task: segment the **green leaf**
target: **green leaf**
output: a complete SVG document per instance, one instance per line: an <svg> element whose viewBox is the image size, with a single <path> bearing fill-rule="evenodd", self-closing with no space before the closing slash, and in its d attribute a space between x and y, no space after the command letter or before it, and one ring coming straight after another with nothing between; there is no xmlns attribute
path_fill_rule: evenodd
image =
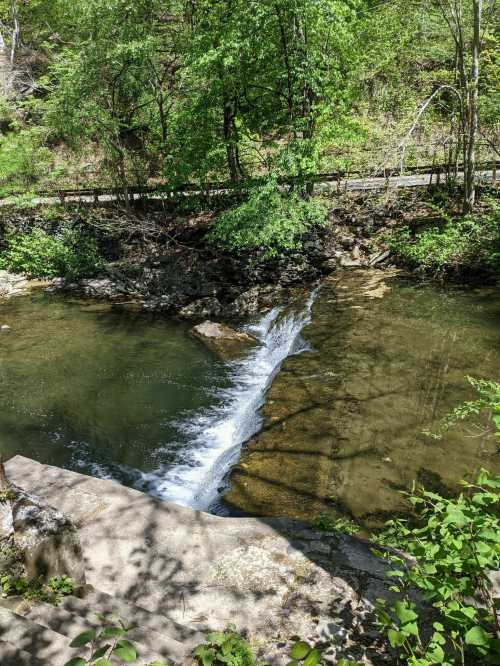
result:
<svg viewBox="0 0 500 666"><path fill-rule="evenodd" d="M429 649L426 656L431 658L433 664L442 664L445 658L445 653L440 645L432 645L430 651Z"/></svg>
<svg viewBox="0 0 500 666"><path fill-rule="evenodd" d="M102 635L103 638L109 638L118 637L126 635L127 631L124 628L115 626L116 627L107 627L103 630Z"/></svg>
<svg viewBox="0 0 500 666"><path fill-rule="evenodd" d="M296 642L293 646L291 650L290 655L294 660L300 660L304 659L308 655L311 650L311 648L309 644L303 641L299 641L301 642Z"/></svg>
<svg viewBox="0 0 500 666"><path fill-rule="evenodd" d="M70 647L75 648L79 648L84 646L90 643L95 640L97 634L96 630L92 629L81 633L74 638L70 643Z"/></svg>
<svg viewBox="0 0 500 666"><path fill-rule="evenodd" d="M465 644L470 645L481 647L488 647L490 640L490 636L483 628L479 626L475 626L468 631L465 636Z"/></svg>
<svg viewBox="0 0 500 666"><path fill-rule="evenodd" d="M404 633L400 632L393 629L389 629L387 634L391 647L395 648L404 644L405 638Z"/></svg>
<svg viewBox="0 0 500 666"><path fill-rule="evenodd" d="M208 648L204 645L200 645L194 652L194 656L201 660L203 666L211 666L216 658L216 651L212 648Z"/></svg>
<svg viewBox="0 0 500 666"><path fill-rule="evenodd" d="M67 662L66 662L64 666L86 666L87 662L83 659L79 657L71 659Z"/></svg>
<svg viewBox="0 0 500 666"><path fill-rule="evenodd" d="M315 649L311 650L306 658L303 663L303 666L317 666L319 663L321 659L321 653L318 649Z"/></svg>
<svg viewBox="0 0 500 666"><path fill-rule="evenodd" d="M111 661L107 660L109 659L102 658L100 659L94 663L92 663L92 666L113 666Z"/></svg>
<svg viewBox="0 0 500 666"><path fill-rule="evenodd" d="M137 659L137 655L136 651L134 647L128 640L122 640L117 643L117 647L113 650L113 654L126 663L134 663Z"/></svg>
<svg viewBox="0 0 500 666"><path fill-rule="evenodd" d="M92 661L100 658L105 656L107 652L110 648L111 646L107 644L97 649L93 654L91 658Z"/></svg>
<svg viewBox="0 0 500 666"><path fill-rule="evenodd" d="M394 611L396 615L402 624L412 622L418 618L417 613L410 608L408 602L401 601L397 601L394 606Z"/></svg>

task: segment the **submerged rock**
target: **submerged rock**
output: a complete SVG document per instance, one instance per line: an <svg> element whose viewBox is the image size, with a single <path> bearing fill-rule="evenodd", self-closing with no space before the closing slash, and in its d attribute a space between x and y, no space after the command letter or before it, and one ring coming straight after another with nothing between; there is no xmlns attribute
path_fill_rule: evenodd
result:
<svg viewBox="0 0 500 666"><path fill-rule="evenodd" d="M196 326L191 329L192 334L206 344L207 346L224 360L229 359L242 354L250 347L258 343L258 340L253 336L245 332L238 331L226 325L209 321L205 322Z"/></svg>

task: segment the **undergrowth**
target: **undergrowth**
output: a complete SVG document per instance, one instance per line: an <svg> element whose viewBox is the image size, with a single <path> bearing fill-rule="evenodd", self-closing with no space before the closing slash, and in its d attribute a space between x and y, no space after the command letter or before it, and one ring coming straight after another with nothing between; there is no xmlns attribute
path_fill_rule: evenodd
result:
<svg viewBox="0 0 500 666"><path fill-rule="evenodd" d="M500 274L500 204L492 195L485 199L486 211L459 217L454 217L438 206L432 206L440 219L439 224L422 229L415 229L407 225L394 229L387 238L389 248L404 263L435 276L441 276L466 273L485 269Z"/></svg>
<svg viewBox="0 0 500 666"><path fill-rule="evenodd" d="M255 187L244 202L222 213L216 220L209 234L209 239L231 250L262 249L268 257L272 257L282 250L289 250L300 247L300 237L312 226L326 224L326 208L317 199L304 199L297 193L284 193L280 191L276 178L269 178L264 185Z"/></svg>
<svg viewBox="0 0 500 666"><path fill-rule="evenodd" d="M5 269L24 274L33 278L46 278L63 277L70 281L85 277L93 277L102 265L95 239L87 237L72 229L66 228L56 235L51 235L40 229L35 229L26 234L12 233L7 235L5 239L5 249L0 254L0 269Z"/></svg>

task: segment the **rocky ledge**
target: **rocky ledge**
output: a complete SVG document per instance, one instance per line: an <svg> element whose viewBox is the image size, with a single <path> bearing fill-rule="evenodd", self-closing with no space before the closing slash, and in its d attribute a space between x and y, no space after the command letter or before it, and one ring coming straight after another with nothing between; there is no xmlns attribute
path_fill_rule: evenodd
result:
<svg viewBox="0 0 500 666"><path fill-rule="evenodd" d="M66 514L76 526L83 553L87 583L102 594L133 604L170 627L182 625L187 633L223 628L232 623L253 642L263 663L281 665L289 662L288 649L297 636L324 646L326 660L332 664L342 657L370 664L390 663L390 658L376 628L373 610L376 597L390 596L385 562L374 556L369 543L338 533L320 533L285 519L222 518L163 502L117 484L48 466L17 456L6 464L8 478Z"/></svg>

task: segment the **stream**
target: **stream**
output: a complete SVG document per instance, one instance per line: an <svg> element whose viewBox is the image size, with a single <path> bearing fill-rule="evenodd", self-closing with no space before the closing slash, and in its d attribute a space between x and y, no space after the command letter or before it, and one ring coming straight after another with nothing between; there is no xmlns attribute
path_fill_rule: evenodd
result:
<svg viewBox="0 0 500 666"><path fill-rule="evenodd" d="M222 362L190 334L186 323L112 309L109 305L68 299L37 292L0 303L0 322L12 328L0 335L0 452L5 459L19 454L54 465L113 480L184 505L223 514L283 515L306 520L326 510L355 518L370 527L403 508L400 491L409 488L414 479L451 493L462 476L483 467L500 471L497 443L463 429L436 443L421 434L461 400L474 398L464 376L500 378L500 294L494 290L442 289L434 285L417 285L398 275L390 276L378 271L361 271L331 278L317 291L303 296L301 302L267 312L242 326L261 341L240 360Z"/></svg>

